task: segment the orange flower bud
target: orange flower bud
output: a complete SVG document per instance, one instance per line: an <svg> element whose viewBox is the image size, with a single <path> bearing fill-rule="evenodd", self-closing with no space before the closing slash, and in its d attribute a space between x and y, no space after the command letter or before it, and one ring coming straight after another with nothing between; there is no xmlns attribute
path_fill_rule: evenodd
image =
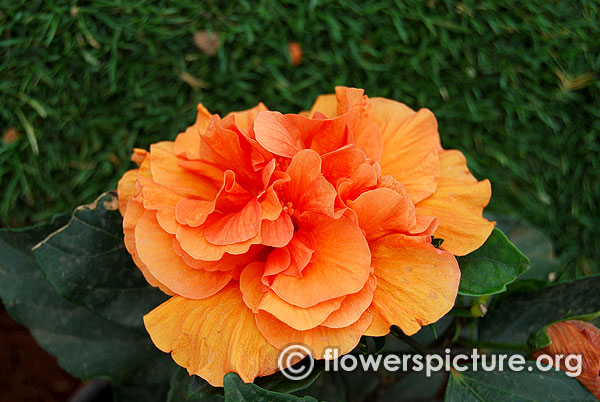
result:
<svg viewBox="0 0 600 402"><path fill-rule="evenodd" d="M552 343L548 346L538 351L534 354L534 358L544 354L552 356L563 355L560 361L560 369L564 371L569 371L569 367L566 366L565 359L568 355L580 355L582 359L581 373L577 378L583 385L593 393L595 397L600 399L600 329L590 323L582 321L571 320L556 323L548 327L546 331Z"/></svg>

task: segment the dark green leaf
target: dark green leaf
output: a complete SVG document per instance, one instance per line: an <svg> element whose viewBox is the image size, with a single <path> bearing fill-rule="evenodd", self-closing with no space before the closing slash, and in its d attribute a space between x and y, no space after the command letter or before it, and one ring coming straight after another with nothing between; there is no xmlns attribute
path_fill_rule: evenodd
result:
<svg viewBox="0 0 600 402"><path fill-rule="evenodd" d="M283 393L290 393L300 391L312 385L317 378L324 372L324 364L322 360L318 360L314 362L314 366L310 374L305 379L299 380L291 380L286 377L279 371L271 375L264 377L260 377L255 380L254 383L263 389ZM306 363L306 359L296 364L299 365Z"/></svg>
<svg viewBox="0 0 600 402"><path fill-rule="evenodd" d="M207 381L198 376L193 375L191 378L187 392L188 397L192 400L213 401L222 401L224 397L222 387L214 387L210 385Z"/></svg>
<svg viewBox="0 0 600 402"><path fill-rule="evenodd" d="M506 285L512 282L520 275L527 270L530 264L529 259L518 250L499 229L494 229L487 241L477 250L465 256L457 258L461 272L461 279L459 293L463 295L476 296L500 293L506 290Z"/></svg>
<svg viewBox="0 0 600 402"><path fill-rule="evenodd" d="M301 392L303 394L311 395L321 401L347 401L349 392L342 372L338 371L326 371L316 379L311 386Z"/></svg>
<svg viewBox="0 0 600 402"><path fill-rule="evenodd" d="M386 337L384 336L380 336L378 337L371 337L372 340L374 344L374 349L373 354L378 354L382 352L386 345Z"/></svg>
<svg viewBox="0 0 600 402"><path fill-rule="evenodd" d="M49 283L37 264L31 252L32 247L55 229L52 224L23 230L0 229L0 295L9 313L18 321L29 328L39 344L50 353L57 357L58 363L72 375L85 379L97 377L103 377L119 383L116 392L117 397L122 396L125 401L128 394L143 382L152 397L144 400L153 401L164 401L166 390L161 384L170 377L173 364L169 356L157 350L144 330L120 325L105 319L76 304L70 302L61 297Z"/></svg>
<svg viewBox="0 0 600 402"><path fill-rule="evenodd" d="M181 402L193 400L197 400L197 398L190 398L188 395L188 391L191 380L191 376L187 372L186 370L180 368L175 371L172 376L170 382L170 387L167 396L167 402Z"/></svg>
<svg viewBox="0 0 600 402"><path fill-rule="evenodd" d="M27 326L31 312L27 308L28 304L35 304L37 298L30 301L21 297L26 293L31 293L27 287L38 287L44 292L48 284L32 256L31 248L66 223L67 219L63 218L53 223L39 225L25 229L0 229L0 253L2 257L0 261L0 295L8 311L15 320ZM41 283L36 286L37 281Z"/></svg>
<svg viewBox="0 0 600 402"><path fill-rule="evenodd" d="M243 402L247 401L260 402L316 402L316 399L309 396L302 397L265 390L254 384L245 384L236 373L227 373L224 378L225 402Z"/></svg>
<svg viewBox="0 0 600 402"><path fill-rule="evenodd" d="M548 323L543 327L531 335L527 343L531 351L535 351L543 348L551 344L551 340L546 330L549 326L555 323L567 320L572 320L589 321L597 325L599 324L600 311L590 314L575 316L568 317L560 320Z"/></svg>
<svg viewBox="0 0 600 402"><path fill-rule="evenodd" d="M115 402L146 401L164 402L167 395L169 388L169 383L166 381L162 381L157 384L151 384L145 381L138 383L133 384L129 383L112 383L113 391L113 397Z"/></svg>
<svg viewBox="0 0 600 402"><path fill-rule="evenodd" d="M492 217L497 223L496 227L503 231L513 244L530 259L531 263L530 269L519 277L519 280L526 279L533 279L547 282L555 277L560 268L560 264L559 260L555 258L551 241L542 233L528 224L519 219L503 216L499 217Z"/></svg>
<svg viewBox="0 0 600 402"><path fill-rule="evenodd" d="M463 372L452 370L445 395L445 401L449 402L488 401L511 401L518 402L575 401L580 402L596 400L591 393L574 378L567 376L564 372L553 369L546 371L538 370L534 362L528 362L524 367L523 371L515 371L509 370L485 371L480 368L477 372L471 368Z"/></svg>
<svg viewBox="0 0 600 402"><path fill-rule="evenodd" d="M600 311L600 276L593 276L545 288L529 293L517 293L509 295L505 298L481 320L480 329L480 338L486 341L507 344L525 345L530 335L549 323L571 317L587 314L593 314Z"/></svg>
<svg viewBox="0 0 600 402"><path fill-rule="evenodd" d="M186 370L182 368L178 368L173 374L170 381L170 388L167 397L167 402L203 401L206 402L222 402L224 398L222 392L222 388L215 388L197 376L190 376ZM194 385L194 384L203 384L202 388ZM218 394L220 390L220 396Z"/></svg>
<svg viewBox="0 0 600 402"><path fill-rule="evenodd" d="M404 401L408 402L419 401L433 401L441 399L435 397L444 391L448 376L445 371L433 372L428 378L424 371L406 373L390 388L385 393L382 400L400 402Z"/></svg>
<svg viewBox="0 0 600 402"><path fill-rule="evenodd" d="M393 332L385 337L386 339L386 343L383 352L393 353L398 352L409 352L411 353L419 349L424 350L433 345L437 342L437 338L432 330L427 327L423 327L415 334L409 337L401 336L400 338L393 333L400 335L400 332ZM439 332L439 336L449 330L456 318L450 315L446 315L435 323L436 331Z"/></svg>
<svg viewBox="0 0 600 402"><path fill-rule="evenodd" d="M361 402L366 400L370 395L374 393L381 381L377 372L371 371L363 371L360 368L352 371L326 371L321 374L310 387L300 392L294 392L298 395L311 395L318 400L327 401Z"/></svg>
<svg viewBox="0 0 600 402"><path fill-rule="evenodd" d="M342 378L344 384L345 384L344 388L346 392L346 398L341 399L346 402L364 402L369 396L375 392L381 381L377 372L373 371L362 371L360 368L352 371L342 371L338 373Z"/></svg>
<svg viewBox="0 0 600 402"><path fill-rule="evenodd" d="M65 298L122 325L133 326L143 326L142 317L168 298L159 290L148 285L140 271L136 267L124 246L121 215L117 209L117 199L115 193L104 193L94 203L77 208L68 224L35 247L33 251L36 259L47 278L57 291Z"/></svg>

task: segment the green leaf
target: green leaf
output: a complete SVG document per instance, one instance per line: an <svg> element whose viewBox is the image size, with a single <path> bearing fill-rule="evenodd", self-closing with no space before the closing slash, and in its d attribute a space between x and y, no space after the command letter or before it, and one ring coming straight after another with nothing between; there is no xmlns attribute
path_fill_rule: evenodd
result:
<svg viewBox="0 0 600 402"><path fill-rule="evenodd" d="M198 376L194 375L191 378L187 392L188 397L192 400L213 401L221 401L224 399L223 388L219 387L214 387L210 385L207 381Z"/></svg>
<svg viewBox="0 0 600 402"><path fill-rule="evenodd" d="M538 370L534 362L526 362L522 371L513 371L509 369L492 371L485 371L480 368L476 372L471 366L467 371L459 372L452 368L445 396L445 401L450 402L458 401L463 402L499 401L530 402L538 401L542 402L551 401L575 401L580 402L596 400L591 393L574 378L567 376L564 372L553 369L546 371Z"/></svg>
<svg viewBox="0 0 600 402"><path fill-rule="evenodd" d="M115 396L125 401L133 393L137 393L141 384L148 392L147 401L164 401L166 394L164 383L170 376L174 365L170 357L156 349L144 329L119 325L61 297L46 279L33 257L31 248L57 228L57 224L38 226L23 230L0 229L0 295L8 311L15 320L28 327L37 341L43 348L56 357L60 366L73 375L84 379L104 377L120 384L115 387Z"/></svg>
<svg viewBox="0 0 600 402"><path fill-rule="evenodd" d="M247 401L260 402L315 402L318 401L310 396L302 397L265 390L254 384L245 384L236 373L227 373L224 378L225 402L243 402Z"/></svg>
<svg viewBox="0 0 600 402"><path fill-rule="evenodd" d="M554 255L552 242L543 233L519 219L505 216L491 217L491 219L496 221L497 225L496 227L503 231L513 244L530 259L531 263L530 269L519 277L518 280L529 279L538 280L546 282L555 278L560 268L560 262Z"/></svg>
<svg viewBox="0 0 600 402"><path fill-rule="evenodd" d="M594 313L568 317L555 321L546 324L540 329L532 334L531 335L527 343L531 351L535 351L543 348L551 344L551 340L549 336L546 331L548 327L558 322L569 320L590 321L597 325L594 321L599 321L598 319L600 316L600 311Z"/></svg>
<svg viewBox="0 0 600 402"><path fill-rule="evenodd" d="M282 393L290 393L300 391L307 388L312 385L315 381L324 371L324 363L322 360L314 361L314 366L309 375L305 379L299 380L291 380L286 377L280 371L268 376L258 378L253 382L261 388L267 390ZM304 361L297 363L297 365L303 365Z"/></svg>
<svg viewBox="0 0 600 402"><path fill-rule="evenodd" d="M541 329L533 333L530 337L527 343L530 350L538 350L550 345L552 343L550 338L546 331L548 324Z"/></svg>
<svg viewBox="0 0 600 402"><path fill-rule="evenodd" d="M24 293L29 292L28 286L37 287L44 291L47 283L31 254L31 248L54 231L66 223L67 219L62 218L54 222L23 229L0 229L0 265L0 295L8 311L15 320L25 325L29 318L30 311L27 309L27 305L36 302L38 298L28 301L21 298ZM37 281L41 281L41 285L35 286Z"/></svg>
<svg viewBox="0 0 600 402"><path fill-rule="evenodd" d="M374 393L381 383L380 373L370 370L364 372L361 368L350 371L342 371L337 373L342 377L346 394L346 396L342 401L366 401L373 397ZM333 401L332 399L328 399L320 398L320 399ZM314 395L318 398L318 394L310 394Z"/></svg>
<svg viewBox="0 0 600 402"><path fill-rule="evenodd" d="M494 229L487 241L477 250L465 256L457 258L461 272L461 280L459 290L459 294L470 296L479 296L499 293L506 290L506 285L512 282L520 275L527 270L530 264L529 259L518 250L499 229Z"/></svg>
<svg viewBox="0 0 600 402"><path fill-rule="evenodd" d="M447 382L448 374L444 371L433 372L427 378L425 371L414 371L401 374L399 379L390 388L386 390L381 400L386 401L393 401L397 402L406 401L434 401L440 399L435 397L444 391Z"/></svg>
<svg viewBox="0 0 600 402"><path fill-rule="evenodd" d="M52 285L63 297L88 309L110 320L126 326L143 326L143 316L168 298L163 292L148 285L140 271L134 264L124 245L122 229L122 219L117 207L116 194L108 192L102 195L94 203L77 208L68 224L50 236L34 248L33 253L41 268Z"/></svg>
<svg viewBox="0 0 600 402"><path fill-rule="evenodd" d="M337 371L326 371L316 379L310 387L302 391L302 394L310 395L318 400L325 401L347 401L348 399L349 391L344 376L345 372Z"/></svg>
<svg viewBox="0 0 600 402"><path fill-rule="evenodd" d="M374 337L366 336L362 336L356 348L357 352L367 355L368 354L379 354L385 348L386 344L386 336Z"/></svg>
<svg viewBox="0 0 600 402"><path fill-rule="evenodd" d="M326 401L363 401L371 399L381 382L380 373L371 370L365 371L359 368L352 371L346 371L342 370L336 371L324 371L315 381L311 386L301 392L295 392L295 394L308 394L319 400Z"/></svg>
<svg viewBox="0 0 600 402"><path fill-rule="evenodd" d="M190 398L188 395L188 389L191 381L191 377L185 369L177 369L173 374L170 381L170 388L167 395L167 402L181 402L185 401L198 400L197 398Z"/></svg>
<svg viewBox="0 0 600 402"><path fill-rule="evenodd" d="M499 302L480 322L480 338L485 341L506 344L525 345L530 335L549 323L571 317L597 313L600 309L600 276L593 276L581 279L563 283L528 293L518 293L510 294Z"/></svg>
<svg viewBox="0 0 600 402"><path fill-rule="evenodd" d="M212 386L198 376L190 376L186 370L182 368L178 368L173 374L170 383L170 389L167 396L167 402L203 401L206 402L223 402L224 397L223 395L222 388L216 388ZM202 384L202 387L195 386L196 382L198 384Z"/></svg>

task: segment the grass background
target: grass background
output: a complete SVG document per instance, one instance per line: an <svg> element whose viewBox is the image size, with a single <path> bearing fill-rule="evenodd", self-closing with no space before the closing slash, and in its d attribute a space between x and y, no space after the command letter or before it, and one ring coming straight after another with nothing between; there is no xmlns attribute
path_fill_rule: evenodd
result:
<svg viewBox="0 0 600 402"><path fill-rule="evenodd" d="M20 135L15 141L0 141L0 225L21 226L37 222L94 199L99 193L115 187L119 177L130 165L128 159L132 147L146 147L157 140L171 139L193 121L197 101L220 114L264 102L271 108L289 112L308 108L319 93L329 93L339 84L365 88L368 94L401 100L413 108L428 107L438 116L443 145L466 152L471 169L479 178L488 177L493 184L492 210L523 217L549 235L568 272L580 274L598 271L600 251L600 80L600 4L596 1L422 1L364 0L348 1L189 1L99 0L93 2L0 0L0 135L14 126ZM204 29L219 34L220 46L215 55L206 55L194 45L193 34ZM300 66L292 66L287 48L289 41L299 41L305 54Z"/></svg>

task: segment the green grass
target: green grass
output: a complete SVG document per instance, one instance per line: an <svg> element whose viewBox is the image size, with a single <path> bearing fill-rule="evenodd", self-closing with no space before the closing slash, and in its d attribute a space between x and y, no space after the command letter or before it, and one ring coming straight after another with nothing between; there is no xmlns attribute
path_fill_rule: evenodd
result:
<svg viewBox="0 0 600 402"><path fill-rule="evenodd" d="M600 252L600 80L600 4L596 1L496 1L479 2L363 0L328 2L262 1L250 2L107 0L85 2L0 0L0 134L14 125L21 137L11 145L0 142L0 220L3 225L18 226L41 221L91 199L114 186L126 168L132 146L145 147L156 140L171 139L194 120L194 104L202 101L211 111L220 113L252 106L259 101L287 113L308 108L318 93L331 92L335 84L364 87L369 95L396 98L415 108L428 107L437 115L444 146L464 150L477 177L490 177L494 189L492 209L521 216L548 233L569 269L579 272L597 271ZM197 30L211 30L219 33L222 45L214 56L207 56L194 46L192 37ZM305 53L301 66L291 66L286 45L294 39L300 42ZM183 72L199 79L195 89L181 78Z"/></svg>

